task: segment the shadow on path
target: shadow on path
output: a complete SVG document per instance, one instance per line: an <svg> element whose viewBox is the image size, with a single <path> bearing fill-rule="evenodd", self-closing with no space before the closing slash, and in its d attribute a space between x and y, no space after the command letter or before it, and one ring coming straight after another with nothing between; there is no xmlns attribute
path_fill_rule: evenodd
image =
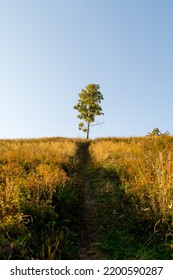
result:
<svg viewBox="0 0 173 280"><path fill-rule="evenodd" d="M121 259L125 260L132 259L171 259L170 250L167 249L166 243L163 239L162 234L158 231L153 230L156 222L146 216L139 203L134 192L133 196L125 193L119 172L109 166L106 168L95 163L89 152L90 142L84 141L86 142L79 142L77 150L78 170L77 172L79 177L81 192L82 190L83 214L80 224L80 229L78 243L78 259L87 260Z"/></svg>
<svg viewBox="0 0 173 280"><path fill-rule="evenodd" d="M83 209L84 209L81 223L81 227L79 235L79 252L78 250L79 259L87 260L91 259L96 260L105 259L101 252L100 252L98 248L99 244L98 239L99 241L99 236L97 220L96 202L93 193L91 179L89 162L90 162L89 148L90 142L79 142L78 145L77 153L79 170L78 170L80 178L82 190L83 190L83 204L84 202Z"/></svg>

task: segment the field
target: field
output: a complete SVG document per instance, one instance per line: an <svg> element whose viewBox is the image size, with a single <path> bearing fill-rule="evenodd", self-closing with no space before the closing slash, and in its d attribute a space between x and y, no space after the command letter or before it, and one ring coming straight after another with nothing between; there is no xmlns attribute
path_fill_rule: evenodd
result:
<svg viewBox="0 0 173 280"><path fill-rule="evenodd" d="M78 139L52 138L17 140L0 140L0 259L117 259L173 259L173 137L169 136L121 138L106 138L89 141Z"/></svg>
<svg viewBox="0 0 173 280"><path fill-rule="evenodd" d="M75 161L76 145L73 140L59 139L42 139L38 140L22 140L0 141L0 217L1 221L0 228L0 255L1 259L40 259L69 258L73 256L73 252L70 248L75 234L73 230L76 217L75 211L76 207L79 209L79 203L75 188L77 181L75 177L75 167L77 163Z"/></svg>
<svg viewBox="0 0 173 280"><path fill-rule="evenodd" d="M97 176L94 189L98 202L98 209L100 220L101 234L102 238L101 243L102 251L103 249L110 259L173 259L172 251L173 247L173 152L173 138L164 136L162 137L154 137L111 139L101 139L94 142L90 145L90 152L92 156L92 164L97 172Z"/></svg>

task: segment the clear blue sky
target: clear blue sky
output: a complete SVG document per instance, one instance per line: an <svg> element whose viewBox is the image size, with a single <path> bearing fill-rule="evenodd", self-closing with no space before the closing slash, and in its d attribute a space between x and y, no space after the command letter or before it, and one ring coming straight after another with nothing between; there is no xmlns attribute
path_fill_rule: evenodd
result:
<svg viewBox="0 0 173 280"><path fill-rule="evenodd" d="M85 137L78 129L77 111L72 108L78 101L78 94L88 83L95 83L100 85L100 89L104 96L102 104L104 115L97 120L105 123L101 126L94 126L91 132L91 137L122 136L144 136L156 126L164 133L167 129L173 135L172 109L173 105L173 0L0 0L0 134L0 138L25 138L55 136L76 137Z"/></svg>

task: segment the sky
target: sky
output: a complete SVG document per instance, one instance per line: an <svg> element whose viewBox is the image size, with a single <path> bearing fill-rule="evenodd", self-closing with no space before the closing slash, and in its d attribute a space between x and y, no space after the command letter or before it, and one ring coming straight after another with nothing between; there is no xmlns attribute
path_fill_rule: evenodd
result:
<svg viewBox="0 0 173 280"><path fill-rule="evenodd" d="M117 137L144 136L150 132L156 127L162 132L168 131L173 134L172 108L173 100L173 0L0 0L0 139L51 137L56 136L69 137L85 137L84 133L78 130L78 124L77 111L72 107L78 102L78 95L85 86L91 83L99 84L104 98L101 104L104 115L95 119L102 125L93 126L91 130L91 138L104 137Z"/></svg>

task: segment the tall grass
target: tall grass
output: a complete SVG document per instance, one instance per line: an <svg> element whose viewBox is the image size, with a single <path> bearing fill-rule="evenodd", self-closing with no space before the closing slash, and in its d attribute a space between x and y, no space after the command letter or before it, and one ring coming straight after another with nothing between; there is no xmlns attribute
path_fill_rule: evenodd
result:
<svg viewBox="0 0 173 280"><path fill-rule="evenodd" d="M173 137L162 137L131 138L130 141L125 139L117 142L110 140L101 140L91 143L91 153L95 163L108 169L113 169L120 174L121 187L127 195L132 195L137 197L141 208L148 216L156 219L173 217Z"/></svg>
<svg viewBox="0 0 173 280"><path fill-rule="evenodd" d="M95 186L97 190L97 195L100 201L98 205L98 214L100 218L102 242L102 248L111 258L126 259L172 259L173 229L173 137L160 136L158 137L150 137L111 139L99 139L92 142L90 148L92 167L98 170Z"/></svg>
<svg viewBox="0 0 173 280"><path fill-rule="evenodd" d="M72 188L70 194L69 190L72 185L72 174L67 174L72 171L75 165L75 160L76 148L75 141L63 139L55 139L52 141L47 139L34 140L1 140L0 143L0 239L0 259L9 259L56 258L60 258L60 252L62 252L62 246L66 246L68 242L66 238L70 226L68 222L69 208L75 206L75 195ZM68 193L70 197L68 202ZM63 196L64 206L62 203Z"/></svg>

